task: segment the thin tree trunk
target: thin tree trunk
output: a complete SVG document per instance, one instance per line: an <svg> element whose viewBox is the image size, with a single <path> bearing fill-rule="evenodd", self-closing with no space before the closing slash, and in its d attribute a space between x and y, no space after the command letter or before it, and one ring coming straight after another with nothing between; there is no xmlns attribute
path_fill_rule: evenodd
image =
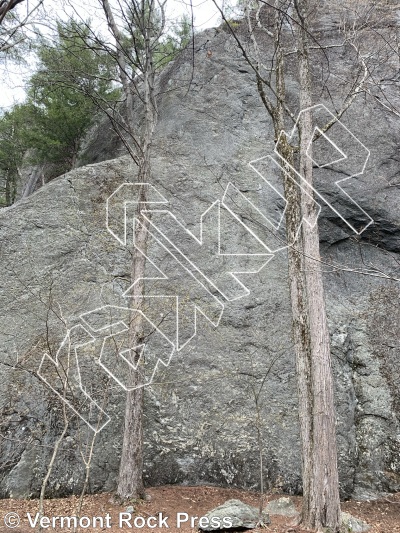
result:
<svg viewBox="0 0 400 533"><path fill-rule="evenodd" d="M102 416L100 415L97 422L96 431L92 436L89 448L87 459L82 451L81 452L82 459L85 465L85 477L82 489L79 498L77 510L75 514L80 518L83 506L83 502L89 482L91 466L94 453L94 449L96 440L100 426L102 418ZM77 529L75 526L72 532L76 533ZM104 408L104 401L102 406Z"/></svg>
<svg viewBox="0 0 400 533"><path fill-rule="evenodd" d="M135 311L142 306L145 292L145 285L144 281L146 261L148 228L150 224L149 218L143 216L142 209L146 207L148 196L148 186L151 176L151 165L150 156L154 131L157 121L157 108L154 95L154 68L150 38L152 29L154 4L150 2L148 14L143 3L143 17L140 21L141 29L144 39L144 67L143 71L144 111L144 121L143 136L141 140L141 153L139 159L139 175L138 182L142 184L137 210L135 229L135 248L133 252L132 271L131 280L136 282L133 288L133 310L130 326L130 345L133 347L141 343L143 335L143 320L141 315ZM143 372L144 361L139 362L140 353L136 353L135 360L137 371L130 369L133 390L128 391L125 410L125 419L123 445L117 492L117 497L123 501L134 498L140 498L144 496L143 472L143 386L144 376Z"/></svg>
<svg viewBox="0 0 400 533"><path fill-rule="evenodd" d="M102 0L103 9L106 15L108 25L116 43L117 59L119 70L119 74L125 98L126 111L127 115L128 129L130 132L131 140L134 140L133 130L134 120L134 106L132 86L132 81L129 76L126 54L122 46L123 38L122 32L119 29L114 17L110 4L108 0Z"/></svg>
<svg viewBox="0 0 400 533"><path fill-rule="evenodd" d="M299 418L302 454L303 482L303 494L308 494L310 490L310 482L312 475L311 465L303 457L311 457L312 412L312 398L309 387L311 380L311 351L310 332L305 280L305 259L303 251L303 237L299 229L302 223L301 190L298 185L298 178L295 172L294 148L283 133L285 128L284 117L284 104L286 97L284 62L283 50L281 40L281 15L276 3L274 36L276 61L276 83L277 103L275 111L272 117L275 131L275 137L280 139L277 145L278 152L282 159L284 192L287 205L285 216L286 224L286 237L288 245L288 275L292 314L292 330L294 347L296 358L296 368L299 403ZM308 515L307 505L308 499L304 498L303 511L304 516Z"/></svg>
<svg viewBox="0 0 400 533"><path fill-rule="evenodd" d="M68 385L69 372L70 366L70 356L68 355L67 367L65 372L65 376L63 384L63 398L64 400L62 404L63 419L64 423L63 429L60 435L56 441L50 461L48 466L47 471L42 483L39 499L39 516L37 532L41 532L43 528L42 527L40 521L44 513L44 502L47 485L53 470L54 466L58 453L60 447L64 439L69 427L69 421L67 413L66 397Z"/></svg>
<svg viewBox="0 0 400 533"><path fill-rule="evenodd" d="M260 17L261 6L265 4L258 2L259 8L255 14L256 23L253 27L250 11L254 7L247 2L245 12L248 22L250 39L254 46L256 58L254 62L229 23L218 3L213 0L240 48L245 59L257 75L257 87L261 100L272 119L276 138L280 140L275 147L282 160L284 192L287 205L285 209L290 297L292 310L293 334L296 362L303 477L303 499L302 522L305 527L321 530L325 526L333 533L339 532L341 519L338 476L332 367L319 248L318 215L312 193L313 169L309 146L313 140L312 101L312 89L309 56L308 30L310 13L317 3L311 4L310 0L294 0L290 2L275 1L266 5L276 11L273 31L269 30ZM282 133L285 129L285 116L295 118L288 108L285 88L284 39L282 28L288 22L295 22L292 28L298 55L301 118L298 127L300 146L295 148ZM274 39L274 54L273 77L263 77L262 60L256 38L258 29L262 30ZM339 119L359 92L367 76L367 71L354 91L354 95L347 100L338 114ZM301 175L305 182L297 183L300 179L295 169L296 164ZM325 131L334 123L327 123Z"/></svg>
<svg viewBox="0 0 400 533"><path fill-rule="evenodd" d="M332 532L339 531L341 518L339 492L333 387L329 337L326 314L323 282L319 259L319 235L317 221L318 215L311 188L306 195L296 184L298 178L293 170L295 166L295 151L286 138L281 136L278 148L285 171L283 175L285 197L287 202L286 219L286 229L288 246L288 259L289 281L293 322L293 335L296 358L297 382L299 402L299 417L302 454L303 494L302 523L305 527L316 528L329 527ZM307 0L296 2L299 19L297 35L299 55L300 109L305 110L312 106L312 94L308 47L307 20L303 13L307 13ZM284 104L286 96L284 77L284 59L280 36L280 15L277 9L275 31L277 105L273 119L276 137L284 130ZM311 186L313 178L313 168L308 147L313 135L312 112L303 113L299 127L300 147L299 172ZM305 218L311 225L301 223Z"/></svg>
<svg viewBox="0 0 400 533"><path fill-rule="evenodd" d="M301 442L302 460L303 495L304 495L302 511L303 517L307 517L309 513L309 499L307 495L311 493L312 463L307 458L312 457L312 445L311 436L313 432L312 406L313 400L310 385L312 377L311 364L312 359L308 303L306 295L305 264L303 237L298 231L302 222L301 195L293 169L294 163L294 149L284 139L280 145L280 154L288 164L285 164L284 185L285 198L287 202L286 219L286 232L287 242L296 244L288 246L288 273L292 315L292 329L294 346L296 358L296 368L299 409L299 418Z"/></svg>
<svg viewBox="0 0 400 533"><path fill-rule="evenodd" d="M137 364L137 369L128 368L129 376L128 382L130 389L127 393L125 409L123 439L116 498L122 502L143 497L144 493L143 476L143 383L142 369L139 363L140 353L134 353L132 362ZM129 329L129 339L132 349L140 343L142 328L141 315L135 311L140 309L144 292L144 280L146 243L146 223L141 214L141 209L145 204L147 196L145 186L142 186L135 219L145 225L135 224L135 244L142 250L143 256L135 246L132 252L131 282L138 280L133 288L132 311ZM108 0L102 0L103 8L107 18L108 24L116 42L117 58L121 83L124 91L127 117L127 128L134 143L133 149L141 151L138 157L130 149L130 153L139 166L138 183L147 183L151 168L147 165L146 154L141 148L140 144L133 134L134 122L132 82L128 74L126 53L122 46L122 35L115 21L111 7Z"/></svg>
<svg viewBox="0 0 400 533"><path fill-rule="evenodd" d="M307 0L300 0L298 8L300 23L298 32L299 58L300 105L303 111L300 121L300 173L310 186L309 195L301 193L301 209L303 218L309 222L302 225L302 246L304 267L305 297L307 304L309 332L309 354L304 354L298 362L300 375L306 370L306 380L299 380L299 387L306 387L301 393L300 415L303 450L303 471L304 487L303 524L308 527L315 528L329 527L332 532L339 531L341 519L337 462L336 424L329 333L328 329L319 249L318 212L312 197L311 187L313 183L313 164L311 158L313 127L311 106L312 102L310 69L305 15L309 6Z"/></svg>
<svg viewBox="0 0 400 533"><path fill-rule="evenodd" d="M144 497L143 470L143 384L144 378L143 373L143 361L139 362L140 350L134 354L134 362L137 366L136 370L129 368L129 384L131 388L127 393L125 409L123 442L117 491L117 497L121 502ZM145 289L144 283L145 261L145 256L147 248L147 231L148 223L141 214L141 204L139 203L137 220L142 224L136 224L135 233L135 242L137 246L144 254L139 253L136 247L133 252L132 271L131 277L132 281L138 280L133 288L133 309L130 322L129 335L130 344L132 348L140 344L142 339L142 316L135 310L140 309ZM146 199L145 187L141 187L143 191L142 200Z"/></svg>

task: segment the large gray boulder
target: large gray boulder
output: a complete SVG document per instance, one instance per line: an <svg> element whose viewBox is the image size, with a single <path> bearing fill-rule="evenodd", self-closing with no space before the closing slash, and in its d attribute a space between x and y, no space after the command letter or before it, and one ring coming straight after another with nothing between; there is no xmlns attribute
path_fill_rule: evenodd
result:
<svg viewBox="0 0 400 533"><path fill-rule="evenodd" d="M299 514L293 502L290 498L286 497L282 497L271 501L266 505L265 510L269 515L276 515L290 517L295 517L299 515Z"/></svg>
<svg viewBox="0 0 400 533"><path fill-rule="evenodd" d="M343 533L364 533L368 532L372 527L361 520L351 515L350 513L342 512L342 527Z"/></svg>
<svg viewBox="0 0 400 533"><path fill-rule="evenodd" d="M129 288L131 225L126 246L117 241L106 229L106 201L121 184L135 182L136 168L127 157L98 162L119 155L121 148L105 124L87 141L82 161L93 163L61 176L13 206L0 211L0 357L2 376L0 383L1 434L0 497L37 497L56 440L63 430L63 404L59 396L58 368L54 363L57 353L66 358L66 335L70 332L72 363L78 362L86 397L79 388L75 371L67 412L70 422L48 485L48 495L60 496L81 491L89 446L101 414L108 423L96 435L89 488L92 492L114 490L119 464L125 392L121 384L125 376L122 358L100 366L103 343L111 321L122 323L130 300L123 294ZM216 328L198 312L196 335L172 357L169 366L159 365L152 384L145 390L145 480L147 484L200 483L256 488L260 477L256 411L253 392L275 360L263 387L261 406L265 483L293 494L301 492L301 469L293 343L285 251L276 254L260 272L239 278L249 289L237 299L223 300L223 312ZM375 221L365 233L356 237L331 208L324 207L320 220L322 256L335 379L340 476L342 495L368 496L384 491L400 490L400 373L398 340L400 336L399 275L400 227L399 155L400 137L397 116L385 111L375 98L357 101L342 120L372 153L364 174L350 181L348 192ZM249 70L228 34L219 28L197 36L193 77L190 51L174 62L163 76L160 115L154 147L152 184L170 204L162 205L198 237L200 216L219 199L220 203L230 182L251 201L275 210L258 177L247 164L273 152L274 134ZM190 276L177 265L153 234L148 251L155 264L149 265L149 277L158 277L156 267L169 272L168 285L152 279L147 288L169 297L179 294L186 303L194 290ZM193 238L183 232L170 218L157 214L151 219L179 248L193 244L193 256L215 285L224 282L229 291L239 290L233 278L223 277L225 264L212 258L206 263ZM250 220L223 213L223 251L238 253L259 253L263 248L247 229ZM171 299L149 300L145 312L169 335L173 327ZM200 292L192 297L217 324L215 292L211 285L205 303ZM187 340L194 326L193 310L190 305L181 329ZM262 244L270 236L264 226L251 227ZM356 221L360 212L351 203L345 204L348 219ZM217 225L207 223L202 235L211 242ZM319 174L317 187L331 195L332 187ZM90 315L92 328L84 321L85 314L101 308L103 316ZM297 95L296 81L287 83L291 95ZM125 207L121 203L116 219L118 225ZM339 61L341 53L334 51L332 61ZM333 88L340 100L340 83ZM41 367L47 382L37 375ZM318 90L314 99L322 101Z"/></svg>
<svg viewBox="0 0 400 533"><path fill-rule="evenodd" d="M200 525L200 529L204 531L229 530L230 529L253 529L259 524L269 525L270 521L268 514L264 511L260 517L259 510L255 507L250 506L237 499L228 500L228 501L214 509L205 515L205 523L208 525Z"/></svg>

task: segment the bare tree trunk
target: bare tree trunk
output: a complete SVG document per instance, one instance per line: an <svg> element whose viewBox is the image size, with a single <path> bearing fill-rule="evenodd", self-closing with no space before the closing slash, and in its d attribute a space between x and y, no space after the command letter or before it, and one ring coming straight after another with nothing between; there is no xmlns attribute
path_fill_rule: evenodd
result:
<svg viewBox="0 0 400 533"><path fill-rule="evenodd" d="M326 314L323 282L319 259L319 234L317 222L318 215L311 188L305 193L296 184L298 178L295 173L294 147L288 143L287 139L281 136L278 148L285 170L283 174L285 197L287 201L286 222L287 241L290 245L288 249L288 262L293 328L293 334L296 358L300 432L302 449L303 491L302 523L305 527L316 528L329 527L332 532L339 531L341 519L338 480L335 413L329 335ZM303 112L312 106L312 91L308 50L308 40L306 15L308 0L295 3L299 18L297 37L299 62L300 108ZM276 136L284 129L284 104L286 96L284 77L284 59L280 38L280 15L276 11L276 25L275 30L277 107L273 117ZM313 137L312 110L302 113L299 125L299 173L311 186L313 181L313 169L309 145Z"/></svg>
<svg viewBox="0 0 400 533"><path fill-rule="evenodd" d="M272 115L276 138L280 138L277 148L282 159L284 192L287 203L286 216L286 237L288 245L288 275L292 314L292 330L296 361L297 384L299 401L299 418L302 454L303 503L302 512L302 522L311 526L310 511L313 505L310 500L313 493L313 477L315 472L313 468L313 412L312 365L312 341L311 337L309 301L307 295L307 274L304 238L309 239L298 230L302 225L304 196L298 182L299 178L294 171L295 165L295 150L283 133L285 126L284 118L285 114L284 104L286 100L286 94L283 50L281 40L281 15L276 1L274 36L276 63L276 106ZM311 231L316 231L318 240L318 231L315 226ZM303 144L302 132L300 129L299 133ZM302 95L304 90L302 86Z"/></svg>
<svg viewBox="0 0 400 533"><path fill-rule="evenodd" d="M296 185L296 177L291 169L294 165L294 149L283 138L278 150L285 162L284 189L287 202L286 221L286 231L288 243L296 242L288 250L289 285L291 298L293 335L296 358L300 429L302 450L303 492L302 522L306 527L315 528L329 526L333 532L337 532L340 524L340 508L336 442L335 415L329 336L327 324L322 276L319 260L319 235L317 223L316 203ZM312 184L312 162L305 154L313 131L311 127L312 123L309 115L302 125L300 148L300 173ZM303 217L316 224L312 227L303 222L301 234L297 235Z"/></svg>
<svg viewBox="0 0 400 533"><path fill-rule="evenodd" d="M129 377L128 381L130 389L127 393L125 408L123 440L116 497L121 502L144 497L143 473L143 392L141 370L139 362L140 352L134 354L132 363L137 365L136 371L129 366ZM131 135L131 140L136 139L134 149L140 149L140 143L133 135L134 120L133 107L132 81L128 74L128 59L122 45L123 36L115 20L110 4L108 0L102 0L103 9L106 15L108 26L115 39L120 78L125 97L128 130ZM132 349L140 343L142 325L140 315L134 311L140 309L141 301L144 294L144 281L145 259L135 246L132 252L132 258L131 281L139 280L134 286L132 305L133 309L129 327L129 335L130 345ZM145 254L146 236L143 227L136 223L135 228L135 243ZM138 182L145 183L147 177L144 173L143 162L143 153L138 157L130 150L132 156L139 166ZM136 215L136 220L143 222L141 215L142 201L146 202L146 193L142 187Z"/></svg>
<svg viewBox="0 0 400 533"><path fill-rule="evenodd" d="M6 14L17 6L17 5L26 0L2 0L0 3L0 24L1 24Z"/></svg>
<svg viewBox="0 0 400 533"><path fill-rule="evenodd" d="M130 345L133 347L141 344L143 333L143 320L141 314L134 312L142 307L145 290L144 282L146 261L148 228L150 224L149 218L143 216L141 209L145 208L148 197L148 186L151 176L151 149L154 131L157 121L157 108L154 93L154 83L155 71L153 63L153 55L151 39L155 5L152 0L141 3L142 15L138 21L139 30L144 39L143 91L144 113L144 123L143 134L140 144L141 152L139 156L139 173L138 182L142 184L138 201L135 229L135 247L133 251L132 272L131 276L132 282L137 281L133 287L133 310L130 326ZM139 498L144 496L143 474L143 387L144 377L143 373L144 361L139 361L140 352L135 354L136 371L130 370L133 390L128 391L126 401L124 435L117 493L117 497L123 501L133 498Z"/></svg>
<svg viewBox="0 0 400 533"><path fill-rule="evenodd" d="M75 514L79 517L81 517L81 513L82 511L84 498L89 482L92 461L94 454L94 449L98 433L102 419L102 417L100 414L97 424L96 428L97 432L93 433L90 444L87 445L88 451L87 457L81 449L81 454L85 467L85 477L81 492L79 497L77 509ZM73 533L76 533L77 529L75 526L73 529ZM104 408L104 401L103 406Z"/></svg>
<svg viewBox="0 0 400 533"><path fill-rule="evenodd" d="M300 22L298 33L300 97L300 107L303 112L299 123L300 135L300 173L310 186L309 195L301 193L301 210L303 218L309 222L302 225L302 246L304 270L304 298L307 304L308 328L307 351L298 355L298 372L300 425L303 449L303 461L304 499L302 521L305 526L320 529L328 526L332 532L339 531L341 519L337 462L336 424L329 333L327 322L324 291L321 268L319 246L318 215L316 205L312 197L311 188L313 181L313 165L310 152L313 135L313 127L311 106L312 100L306 13L309 8L307 0L300 0L297 6Z"/></svg>
<svg viewBox="0 0 400 533"><path fill-rule="evenodd" d="M312 464L312 445L313 423L312 412L313 400L311 386L312 373L311 336L309 317L308 301L306 295L305 264L303 237L302 233L298 234L298 230L302 222L302 213L301 206L302 202L300 190L296 183L296 177L291 168L294 164L294 155L293 148L286 141L282 141L279 148L280 154L288 164L285 164L284 184L285 198L287 202L286 219L286 234L288 243L296 243L288 247L288 272L292 314L292 329L294 346L296 357L296 369L299 406L299 418L302 454L303 505L302 510L302 520L308 521L310 502L309 496L312 492L312 479L313 473Z"/></svg>
<svg viewBox="0 0 400 533"><path fill-rule="evenodd" d="M47 471L42 483L39 499L39 514L38 527L37 531L39 532L43 530L40 520L44 513L44 502L47 485L53 470L56 459L61 445L64 439L69 427L69 419L68 419L66 402L65 402L67 391L68 386L69 368L70 361L68 355L68 360L67 367L65 373L65 377L63 383L63 396L64 400L62 405L63 417L64 424L63 429L60 435L57 439L55 443L52 455L48 466Z"/></svg>
<svg viewBox="0 0 400 533"><path fill-rule="evenodd" d="M117 59L119 70L119 74L125 98L126 108L128 123L128 127L132 128L134 120L133 113L133 97L131 81L128 72L127 58L122 45L123 39L122 33L118 27L113 14L110 4L108 0L102 0L103 9L106 16L108 25L116 43Z"/></svg>
<svg viewBox="0 0 400 533"><path fill-rule="evenodd" d="M127 392L124 422L124 431L117 492L117 497L121 502L144 497L143 470L143 383L144 379L143 373L143 361L139 361L140 349L134 356L134 362L137 366L136 370L130 368L129 384L132 389ZM140 344L142 339L142 316L134 311L140 308L145 289L144 283L145 261L145 255L147 248L147 231L148 223L141 214L141 205L139 202L138 207L137 221L141 223L135 226L135 244L144 254L140 254L136 247L133 252L131 281L138 280L133 289L133 309L130 324L129 334L130 344L132 348ZM141 200L145 201L146 193L144 185ZM142 176L141 182L145 183Z"/></svg>
<svg viewBox="0 0 400 533"><path fill-rule="evenodd" d="M276 149L282 160L284 189L287 206L285 214L288 249L288 263L290 292L293 321L293 335L296 358L303 474L303 502L302 523L307 527L320 530L325 527L331 532L339 532L341 519L337 462L336 427L332 367L319 248L316 204L313 200L313 166L311 158L312 142L315 138L313 129L312 104L312 75L310 67L309 52L317 43L310 33L310 17L319 3L311 0L275 0L271 2L244 0L244 10L254 54L253 59L248 47L244 45L216 0L213 1L248 64L256 75L257 87L261 100L272 119L276 137L279 141ZM285 117L297 122L288 105L285 88L284 52L293 54L293 44L297 54L300 94L299 105L301 113L298 125L299 147L295 146L280 133L285 130ZM325 134L343 115L355 99L366 87L366 81L371 78L368 63L362 55L358 41L360 36L352 27L345 34L357 54L361 69L335 118L329 121L322 129ZM256 38L267 35L274 41L273 62L269 73ZM289 40L283 30L285 25L290 26L294 42ZM275 12L275 18L262 16L262 9L265 16ZM309 38L314 40L314 46L309 46ZM301 179L301 188L295 183ZM289 49L284 48L289 41Z"/></svg>

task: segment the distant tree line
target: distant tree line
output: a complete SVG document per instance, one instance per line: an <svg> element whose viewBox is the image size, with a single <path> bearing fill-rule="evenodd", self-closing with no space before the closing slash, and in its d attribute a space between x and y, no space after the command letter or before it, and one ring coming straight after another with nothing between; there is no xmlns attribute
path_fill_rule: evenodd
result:
<svg viewBox="0 0 400 533"><path fill-rule="evenodd" d="M121 85L118 72L118 59L96 43L89 22L71 20L57 23L55 34L52 38L39 36L34 44L34 49L38 62L36 70L28 82L27 96L25 102L15 106L0 117L0 207L11 205L15 201L18 181L21 177L21 168L37 165L51 164L50 179L70 170L75 165L82 138L93 123L95 117L106 108L118 106L121 101ZM184 17L165 37L155 59L156 68L161 69L187 44L191 30L189 21ZM128 49L134 45L128 41L123 45Z"/></svg>

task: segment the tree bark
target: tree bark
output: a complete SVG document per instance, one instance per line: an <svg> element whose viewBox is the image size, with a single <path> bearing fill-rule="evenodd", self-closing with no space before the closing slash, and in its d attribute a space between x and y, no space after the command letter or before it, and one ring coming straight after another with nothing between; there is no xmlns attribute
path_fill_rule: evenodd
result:
<svg viewBox="0 0 400 533"><path fill-rule="evenodd" d="M312 87L310 70L307 20L308 0L295 1L299 21L297 35L301 119L299 123L299 173L310 187L301 182L303 190L296 184L299 179L295 172L295 147L281 134L278 150L283 162L284 171L283 176L285 197L287 202L286 219L286 233L288 246L288 265L292 315L292 326L296 360L297 383L299 403L299 417L302 457L303 501L301 522L304 526L314 529L329 527L332 532L339 532L341 520L337 463L336 427L329 333L326 314L319 246L318 214L311 187L313 183L313 165L309 146L313 138L312 105ZM276 78L277 103L273 117L276 138L284 129L284 104L286 97L283 50L280 40L280 12L276 10L275 32Z"/></svg>
<svg viewBox="0 0 400 533"><path fill-rule="evenodd" d="M128 382L132 390L127 391L124 421L124 431L117 492L117 497L121 502L144 497L143 468L143 386L144 379L143 370L143 361L139 361L140 355L140 349L134 356L134 362L137 366L136 370L129 368L130 378ZM147 245L147 231L149 224L148 220L143 217L141 210L147 200L147 189L146 184L150 167L146 166L139 177L139 182L143 183L138 204L135 228L135 247L133 251L131 279L132 283L136 282L133 287L132 302L132 311L129 328L129 341L132 348L142 343L143 336L142 330L143 326L142 314L135 312L141 308L145 291L145 286L144 282Z"/></svg>
<svg viewBox="0 0 400 533"><path fill-rule="evenodd" d="M303 219L309 222L302 225L302 246L304 269L304 299L307 303L308 327L307 352L298 353L297 361L298 371L300 426L303 449L303 460L304 500L302 518L303 524L307 527L319 529L328 526L333 533L339 531L341 519L337 462L336 423L329 333L327 321L320 257L317 207L313 199L311 187L313 183L313 165L311 157L313 133L312 110L312 97L307 26L308 0L298 0L297 7L300 24L298 28L299 71L301 116L299 124L300 136L300 151L299 172L309 186L308 194L301 193L301 210Z"/></svg>
<svg viewBox="0 0 400 533"><path fill-rule="evenodd" d="M133 286L133 303L129 334L131 347L139 345L143 338L143 322L142 315L136 311L142 307L145 293L145 272L147 248L147 238L150 222L149 213L145 218L142 213L148 199L148 186L151 176L151 150L154 132L157 121L157 108L155 99L154 84L155 73L151 37L155 6L152 1L148 4L142 0L141 16L136 25L140 31L144 41L143 88L144 118L143 136L137 144L141 148L137 159L139 164L138 182L142 184L138 200L135 227L135 246L133 251L131 281L136 282ZM140 353L136 353L135 358L137 370L130 369L130 378L132 390L128 391L126 400L124 434L117 492L117 497L122 501L144 497L143 470L143 405L144 361L139 361Z"/></svg>
<svg viewBox="0 0 400 533"><path fill-rule="evenodd" d="M123 47L123 35L116 22L110 4L108 0L102 0L103 9L107 19L108 26L115 40L116 46L116 57L118 65L119 75L125 99L125 109L127 117L127 127L126 129L129 135L128 144L131 149L132 141L134 145L133 149L138 147L138 143L134 133L134 120L135 122L134 111L133 82L132 78L128 75L129 58ZM121 137L126 141L125 137L122 132L125 128L118 127ZM134 152L130 149L130 153L135 161L137 162Z"/></svg>
<svg viewBox="0 0 400 533"><path fill-rule="evenodd" d="M13 9L20 3L21 3L26 0L1 0L0 3L0 24L1 24L6 14Z"/></svg>

